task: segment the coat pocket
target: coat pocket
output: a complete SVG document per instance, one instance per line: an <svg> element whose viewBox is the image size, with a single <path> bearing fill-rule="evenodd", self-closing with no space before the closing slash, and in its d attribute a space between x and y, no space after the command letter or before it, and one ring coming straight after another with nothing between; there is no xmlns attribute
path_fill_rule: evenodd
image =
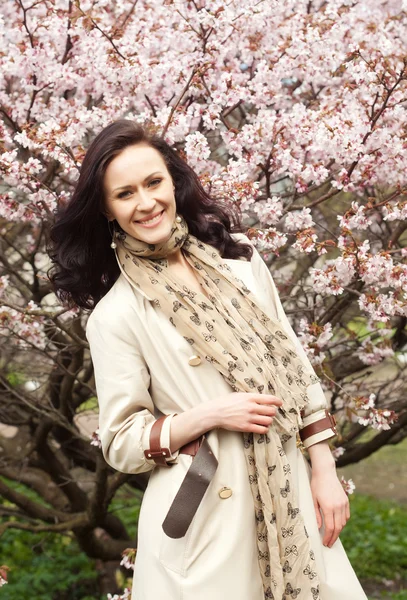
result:
<svg viewBox="0 0 407 600"><path fill-rule="evenodd" d="M159 560L164 567L179 574L185 578L187 574L188 560L190 552L190 545L192 540L195 517L195 515L185 535L183 538L169 538L161 528L161 540L159 554ZM184 477L180 480L173 480L168 491L169 497L169 501L168 506L170 507L178 491ZM186 455L182 455L178 458L188 463L183 467L184 475L189 468L192 458ZM182 465L175 465L177 467Z"/></svg>

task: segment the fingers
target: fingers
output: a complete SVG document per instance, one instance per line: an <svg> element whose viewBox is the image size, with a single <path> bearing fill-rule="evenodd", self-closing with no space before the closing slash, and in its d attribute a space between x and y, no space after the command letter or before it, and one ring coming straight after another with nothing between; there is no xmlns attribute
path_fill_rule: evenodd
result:
<svg viewBox="0 0 407 600"><path fill-rule="evenodd" d="M316 517L316 518L318 529L320 529L322 525L322 518L320 508L318 503L316 499L314 497L314 506Z"/></svg>
<svg viewBox="0 0 407 600"><path fill-rule="evenodd" d="M349 509L349 505L347 501L346 504L339 505L323 512L324 518L325 528L323 540L323 544L331 548L338 538L348 519ZM318 523L318 516L317 521Z"/></svg>
<svg viewBox="0 0 407 600"><path fill-rule="evenodd" d="M335 527L334 518L334 513L329 511L330 512L324 511L323 513L324 519L325 531L324 529L323 543L325 546L329 546L329 544L333 535Z"/></svg>
<svg viewBox="0 0 407 600"><path fill-rule="evenodd" d="M264 415L257 415L253 416L253 423L255 424L262 425L268 427L270 426L273 420L274 419L270 416Z"/></svg>
<svg viewBox="0 0 407 600"><path fill-rule="evenodd" d="M279 407L282 406L283 403L281 399L273 395L267 394L252 394L253 398L257 404L261 404L272 405Z"/></svg>

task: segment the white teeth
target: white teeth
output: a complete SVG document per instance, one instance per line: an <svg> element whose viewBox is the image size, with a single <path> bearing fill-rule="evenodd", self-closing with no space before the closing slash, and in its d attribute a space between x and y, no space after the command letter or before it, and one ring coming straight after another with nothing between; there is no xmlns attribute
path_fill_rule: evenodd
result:
<svg viewBox="0 0 407 600"><path fill-rule="evenodd" d="M162 213L161 213L155 217L151 219L146 221L142 221L141 224L145 224L154 222L156 221L161 217Z"/></svg>

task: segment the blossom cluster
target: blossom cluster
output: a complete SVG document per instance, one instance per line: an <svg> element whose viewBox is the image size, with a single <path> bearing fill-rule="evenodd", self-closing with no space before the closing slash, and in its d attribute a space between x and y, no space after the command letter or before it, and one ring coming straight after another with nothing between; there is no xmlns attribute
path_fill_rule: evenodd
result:
<svg viewBox="0 0 407 600"><path fill-rule="evenodd" d="M125 550L124 550L122 554L122 559L120 565L125 567L127 569L134 570L134 567L136 555L137 550L133 548L129 548Z"/></svg>
<svg viewBox="0 0 407 600"><path fill-rule="evenodd" d="M364 414L358 416L358 423L362 425L371 427L378 430L388 430L397 419L395 411L385 408L384 409L376 408L375 404L376 400L375 394L371 394L367 397L362 396L354 398L355 407L359 415L359 411L363 411Z"/></svg>
<svg viewBox="0 0 407 600"><path fill-rule="evenodd" d="M299 320L298 335L299 339L313 365L317 365L322 364L326 357L326 353L322 350L326 348L333 335L332 326L329 322L323 326L321 326L314 322L310 323L304 318Z"/></svg>
<svg viewBox="0 0 407 600"><path fill-rule="evenodd" d="M346 494L350 495L353 494L356 488L356 487L352 479L350 479L346 480L342 475L341 480L340 480L344 490L345 490Z"/></svg>

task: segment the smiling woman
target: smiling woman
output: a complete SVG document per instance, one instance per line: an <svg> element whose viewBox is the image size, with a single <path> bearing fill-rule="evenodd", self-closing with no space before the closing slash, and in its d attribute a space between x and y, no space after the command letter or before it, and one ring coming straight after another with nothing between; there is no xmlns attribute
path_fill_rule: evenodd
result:
<svg viewBox="0 0 407 600"><path fill-rule="evenodd" d="M118 121L101 132L88 149L72 201L60 212L52 232L55 290L61 298L93 310L87 322L86 334L92 356L99 407L99 430L104 457L111 466L126 473L152 472L141 506L132 600L207 600L235 599L362 600L366 599L337 537L349 518L349 503L335 472L335 464L327 440L335 435L335 421L329 413L321 386L284 313L269 270L248 238L239 231L239 220L230 209L208 195L189 166L162 139L149 135L129 121ZM298 433L310 453L313 478L295 440Z"/></svg>

